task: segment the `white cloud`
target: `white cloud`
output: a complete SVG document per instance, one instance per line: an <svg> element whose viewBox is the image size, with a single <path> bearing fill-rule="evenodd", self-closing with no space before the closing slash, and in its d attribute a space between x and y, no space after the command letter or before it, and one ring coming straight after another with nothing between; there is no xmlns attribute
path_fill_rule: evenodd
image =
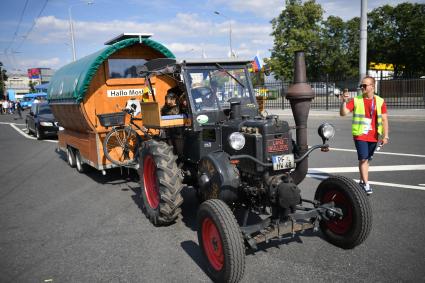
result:
<svg viewBox="0 0 425 283"><path fill-rule="evenodd" d="M270 19L274 18L274 17L278 16L284 7L284 0L269 0L265 1L255 0L213 0L212 2L218 6L225 5L231 9L238 12L245 12L247 11L252 13L259 17Z"/></svg>
<svg viewBox="0 0 425 283"><path fill-rule="evenodd" d="M200 19L198 15L194 14L177 14L176 17L167 22L155 23L140 23L132 21L122 21L116 20L108 22L99 22L73 21L75 38L79 45L93 43L101 44L111 38L121 33L138 31L154 33L154 39L168 46L174 52L186 52L203 44L207 47L211 45L211 49L220 49L221 42L226 46L228 45L229 23L226 22L217 24L209 21ZM57 18L53 16L40 17L37 23L37 27L29 40L41 44L61 43L59 44L69 43L69 24L68 20ZM242 43L249 43L252 45L264 45L266 42L271 44L272 40L270 34L272 30L270 24L244 24L236 22L232 22L232 37L235 47ZM186 42L178 45L175 44L179 42Z"/></svg>
<svg viewBox="0 0 425 283"><path fill-rule="evenodd" d="M57 57L53 57L55 58L41 59L31 59L25 58L23 59L18 62L20 68L25 70L26 69L30 67L37 67L44 68L42 67L50 68L54 68L52 69L59 67L61 64L61 60Z"/></svg>
<svg viewBox="0 0 425 283"><path fill-rule="evenodd" d="M205 53L209 58L226 57L229 53L229 22L223 22L217 23L212 20L202 18L197 14L179 13L168 21L152 22L140 22L132 20L90 21L73 21L77 57L80 58L98 50L103 47L104 42L124 32L139 32L154 33L153 39L165 45L178 57L182 58L186 57L199 58ZM22 67L44 66L57 67L68 63L71 57L69 23L68 19L63 19L50 15L39 18L33 31L22 47L23 55L30 54L35 58L38 56L55 57L49 60L31 60L20 57L18 65ZM232 49L238 54L245 57L254 57L258 49L267 54L273 43L270 24L247 24L232 20ZM24 47L36 44L37 53Z"/></svg>

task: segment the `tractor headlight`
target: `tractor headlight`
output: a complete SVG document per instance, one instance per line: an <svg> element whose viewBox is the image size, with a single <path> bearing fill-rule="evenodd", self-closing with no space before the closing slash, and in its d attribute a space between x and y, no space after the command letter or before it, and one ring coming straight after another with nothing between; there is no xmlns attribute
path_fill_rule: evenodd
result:
<svg viewBox="0 0 425 283"><path fill-rule="evenodd" d="M236 150L240 150L244 147L245 143L245 139L244 135L238 132L234 132L229 136L228 140L231 147Z"/></svg>
<svg viewBox="0 0 425 283"><path fill-rule="evenodd" d="M324 123L319 126L318 131L319 136L324 140L328 140L334 136L335 134L335 130L334 126L328 123Z"/></svg>

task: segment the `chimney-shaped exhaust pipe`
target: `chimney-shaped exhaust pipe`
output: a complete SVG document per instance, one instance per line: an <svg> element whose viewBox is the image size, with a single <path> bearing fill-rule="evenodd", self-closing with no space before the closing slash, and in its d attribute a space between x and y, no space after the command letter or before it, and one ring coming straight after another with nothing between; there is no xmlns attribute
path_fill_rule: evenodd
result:
<svg viewBox="0 0 425 283"><path fill-rule="evenodd" d="M301 156L308 150L307 139L307 123L311 101L314 97L314 93L311 87L307 82L305 60L305 56L303 51L297 51L295 54L294 77L294 82L288 89L286 97L290 102L296 126L296 141L299 151L299 156ZM308 157L296 164L296 169L290 174L295 184L299 184L306 176L308 169Z"/></svg>

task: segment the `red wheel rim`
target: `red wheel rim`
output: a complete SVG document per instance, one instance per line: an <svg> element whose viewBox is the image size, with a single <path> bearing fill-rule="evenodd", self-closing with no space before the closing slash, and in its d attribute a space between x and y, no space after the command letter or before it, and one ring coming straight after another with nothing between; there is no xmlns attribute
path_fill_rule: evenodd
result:
<svg viewBox="0 0 425 283"><path fill-rule="evenodd" d="M210 218L203 219L202 228L202 233L203 247L206 255L210 263L215 270L219 271L222 269L224 262L224 256L222 243L220 235L216 226Z"/></svg>
<svg viewBox="0 0 425 283"><path fill-rule="evenodd" d="M157 185L156 166L155 162L152 156L148 155L144 158L143 173L144 188L148 203L151 208L155 209L158 207L159 203L159 190Z"/></svg>
<svg viewBox="0 0 425 283"><path fill-rule="evenodd" d="M334 201L336 207L340 208L342 210L343 216L341 219L338 217L326 221L326 225L333 233L338 234L343 234L347 233L352 226L353 218L353 213L352 204L344 194L335 190L333 190L326 193L323 198L323 203Z"/></svg>

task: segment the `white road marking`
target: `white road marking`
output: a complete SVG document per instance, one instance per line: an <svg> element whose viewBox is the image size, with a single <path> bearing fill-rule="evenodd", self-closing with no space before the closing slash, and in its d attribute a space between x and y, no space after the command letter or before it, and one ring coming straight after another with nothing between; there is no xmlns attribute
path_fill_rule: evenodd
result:
<svg viewBox="0 0 425 283"><path fill-rule="evenodd" d="M409 154L401 153L397 153L381 151L380 152L376 152L373 154L391 155L405 156L414 157L420 157L425 158L425 155ZM335 151L343 151L352 152L356 152L356 150L352 149L333 148L330 148L330 151L334 150Z"/></svg>
<svg viewBox="0 0 425 283"><path fill-rule="evenodd" d="M425 191L425 187L409 185L400 184L392 183L381 182L373 181L369 181L369 183L373 185L377 185L391 187L405 188L408 189L421 190ZM318 179L326 179L330 176L325 175L311 174L307 174L307 177ZM359 182L359 180L357 179L352 179L356 182Z"/></svg>
<svg viewBox="0 0 425 283"><path fill-rule="evenodd" d="M29 135L22 130L17 127L16 124L12 123L2 123L4 124L8 124L13 128L20 134L26 138L29 139L36 140L36 138ZM59 141L55 140L42 140L48 142L56 143Z"/></svg>
<svg viewBox="0 0 425 283"><path fill-rule="evenodd" d="M37 138L33 137L29 136L29 135L17 127L15 124L11 123L10 122L10 126L13 128L20 134L26 138L35 140Z"/></svg>
<svg viewBox="0 0 425 283"><path fill-rule="evenodd" d="M382 172L395 171L404 171L421 170L425 170L425 164L422 164L418 165L399 165L377 166L370 166L369 168L369 172L377 172L384 171ZM308 169L308 173L314 174L327 173L354 173L359 171L358 167L329 167L327 168L312 168Z"/></svg>
<svg viewBox="0 0 425 283"><path fill-rule="evenodd" d="M330 167L326 168L310 168L308 171L307 177L319 179L326 179L330 176L326 175L321 175L319 174L342 173L353 173L358 172L358 167ZM421 170L425 170L425 164L419 165L402 165L380 166L370 166L369 169L370 172L389 171L404 171ZM421 190L425 190L425 184L419 184L419 186L408 185L392 183L381 182L373 181L369 181L370 184L375 185L404 188L410 189ZM24 130L19 129L16 125L24 125L7 122L0 122L0 124L8 124L13 128L20 134L26 138L31 139L37 139L34 137L32 137L25 133ZM377 152L374 154L383 154L404 156L419 157L425 157L425 155L407 154L399 153L381 152ZM331 148L331 150L339 151L356 152L356 150L351 149ZM53 140L45 140L45 141L57 143L59 141ZM355 179L353 180L359 183L359 180Z"/></svg>

